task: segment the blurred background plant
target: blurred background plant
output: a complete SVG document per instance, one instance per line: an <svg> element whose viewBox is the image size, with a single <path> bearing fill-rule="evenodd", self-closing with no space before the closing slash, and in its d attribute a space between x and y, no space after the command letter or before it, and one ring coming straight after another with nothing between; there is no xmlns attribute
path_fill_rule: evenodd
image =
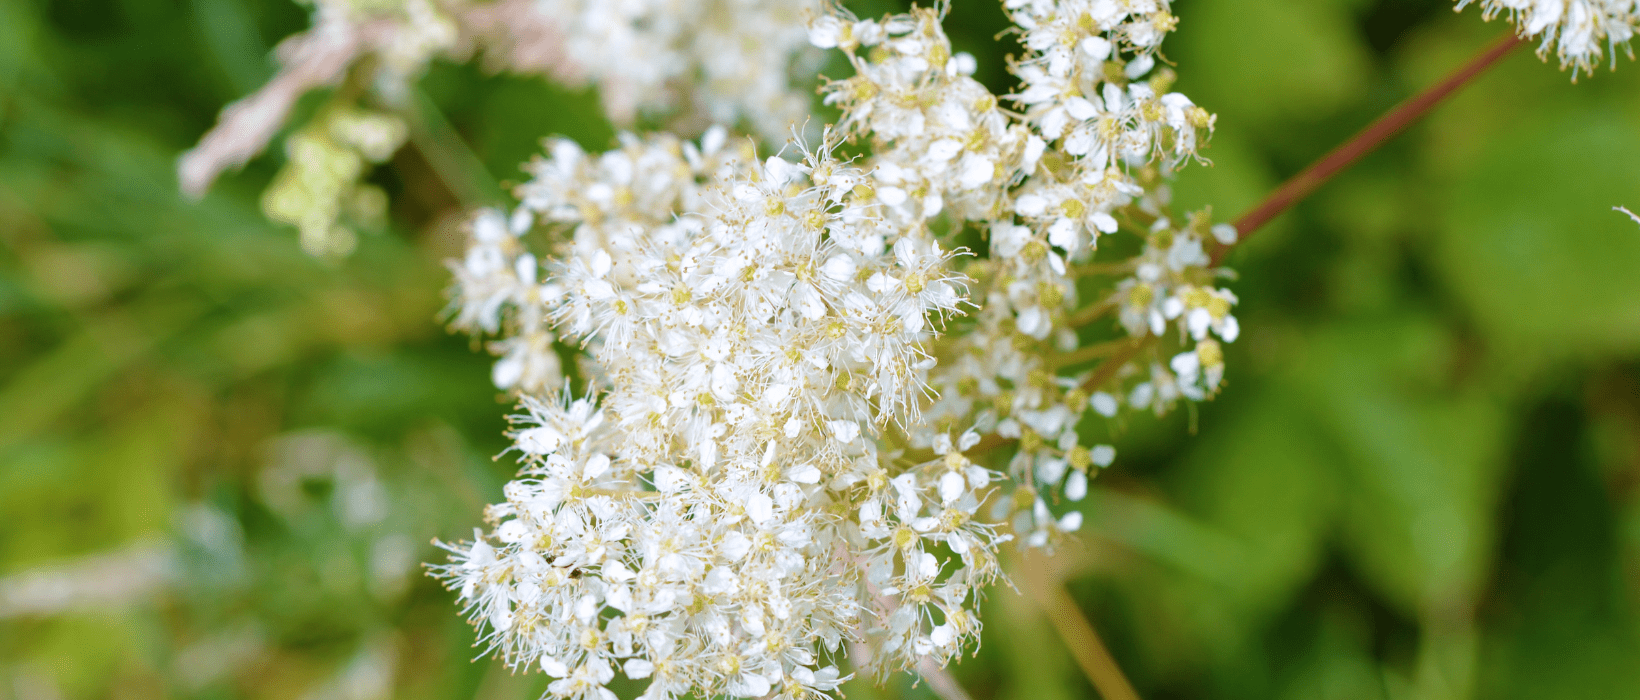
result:
<svg viewBox="0 0 1640 700"><path fill-rule="evenodd" d="M547 678L509 675L497 661L473 662L472 633L418 562L439 559L430 538L461 538L512 471L499 452L507 405L489 386L489 358L439 328L444 258L459 253L461 203L419 148L402 149L365 180L391 204L361 225L351 257L313 259L259 208L284 156L274 151L224 179L197 205L177 194L174 159L211 125L220 105L250 92L272 75L271 44L307 25L306 9L287 0L12 0L0 4L0 552L0 698L43 700L107 697L537 698ZM1340 177L1234 254L1246 339L1232 347L1227 391L1198 413L1134 422L1113 439L1124 461L1091 489L1082 539L1017 583L989 595L984 647L954 673L974 697L1065 699L1094 694L1076 663L1087 647L1065 642L1052 623L1072 604L1096 627L1143 698L1571 698L1640 696L1640 403L1640 229L1610 206L1640 203L1640 79L1629 64L1578 83L1520 51L1402 137ZM1209 168L1187 169L1176 188L1182 209L1213 203L1228 216L1507 29L1438 0L1180 0L1168 57L1188 67L1178 88L1220 115ZM613 142L597 93L435 60L420 87L495 180L514 180L543 135L564 134L595 150ZM956 0L946 26L994 91L1008 88L993 34L1005 24L997 2ZM856 681L844 689L861 700L929 696L904 677L880 688ZM299 101L297 125L327 105L323 90ZM896 8L856 3L862 16ZM1038 594L1063 583L1071 598Z"/></svg>

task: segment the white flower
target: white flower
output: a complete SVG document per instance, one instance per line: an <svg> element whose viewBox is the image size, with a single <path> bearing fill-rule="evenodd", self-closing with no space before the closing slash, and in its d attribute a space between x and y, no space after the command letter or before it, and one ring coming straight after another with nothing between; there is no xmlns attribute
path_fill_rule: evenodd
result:
<svg viewBox="0 0 1640 700"><path fill-rule="evenodd" d="M619 148L597 155L555 139L518 189L519 207L475 216L466 258L457 264L452 316L458 328L495 337L496 384L517 394L525 411L509 434L524 469L487 514L495 528L451 549L451 562L435 570L460 596L485 643L513 666L540 665L555 697L605 698L615 672L647 681L646 699L682 695L810 697L835 691L842 678L818 660L850 641L865 645L876 671L946 663L978 640L975 597L998 576L1002 543L1049 547L1083 525L1080 511L1053 511L1088 497L1091 479L1116 459L1113 445L1083 445L1089 422L1211 397L1223 379L1221 343L1236 339L1235 295L1219 287L1203 242L1215 231L1205 214L1174 223L1166 181L1212 129L1212 117L1176 92L1154 55L1173 22L1164 2L1009 1L1029 52L1013 67L1024 84L1013 113L973 78L974 57L953 53L935 8L863 22L832 7L815 15L801 38L846 54L855 74L823 88L843 118L815 147L796 142L772 158L714 128L696 144L668 136L621 136ZM1192 343L1185 351L1139 345L1143 353L1114 360L1106 345L1079 349L1088 313L1111 311L1134 341ZM1105 236L1140 236L1136 257L1097 259ZM562 394L562 352L593 394L576 401ZM830 151L844 137L867 140L869 156L844 162ZM979 456L1005 440L1019 441L1013 457ZM609 71L658 70L636 45L634 64ZM984 248L970 252L952 241L977 230ZM638 10L612 5L587 16ZM1121 363L1088 369L1088 358Z"/></svg>
<svg viewBox="0 0 1640 700"><path fill-rule="evenodd" d="M1571 66L1574 78L1581 73L1591 73L1602 58L1605 47L1611 46L1614 63L1619 45L1626 48L1640 25L1640 6L1632 0L1479 0L1484 18L1489 20L1500 13L1506 14L1521 37L1540 39L1539 54L1546 58L1551 49L1559 58L1562 70ZM1456 9L1460 10L1477 0L1458 0Z"/></svg>

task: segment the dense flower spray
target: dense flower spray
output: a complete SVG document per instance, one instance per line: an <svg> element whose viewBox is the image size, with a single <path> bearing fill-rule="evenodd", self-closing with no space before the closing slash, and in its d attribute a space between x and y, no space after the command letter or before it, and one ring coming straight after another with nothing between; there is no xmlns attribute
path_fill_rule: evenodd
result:
<svg viewBox="0 0 1640 700"><path fill-rule="evenodd" d="M1177 92L1156 51L1177 22L1164 0L1008 1L1028 53L1012 64L1022 89L999 98L973 79L974 58L952 51L937 7L865 21L833 7L813 15L803 31L814 46L842 51L855 73L822 89L844 116L811 144L799 139L771 157L719 127L693 142L673 135L623 136L619 149L594 155L555 139L518 189L516 209L476 213L466 258L453 262L455 327L492 338L495 384L522 397L511 438L524 468L472 541L447 545L451 562L434 569L459 595L488 646L509 664L551 674L550 696L610 698L615 673L650 681L644 696L815 697L839 687L838 657L875 672L942 665L978 641L977 596L1001 575L998 549L1007 541L1047 547L1081 522L1060 503L1084 498L1090 478L1116 458L1111 445L1082 443L1080 424L1211 397L1224 377L1222 344L1238 337L1233 294L1219 287L1206 247L1234 241L1235 231L1202 213L1175 219L1166 182L1211 132L1214 117ZM1103 316L1122 338L1084 347L1080 328ZM1094 262L1103 238L1130 235L1128 256ZM1014 457L999 460L997 446L1012 440Z"/></svg>
<svg viewBox="0 0 1640 700"><path fill-rule="evenodd" d="M1545 57L1552 51L1559 59L1562 69L1572 67L1574 80L1578 74L1591 73L1609 50L1614 62L1619 49L1632 54L1629 44L1640 24L1640 0L1478 0L1485 17L1489 20L1499 14L1505 14L1522 37L1540 40L1539 54ZM1455 8L1461 10L1477 0L1459 0Z"/></svg>
<svg viewBox="0 0 1640 700"><path fill-rule="evenodd" d="M712 123L742 124L765 139L782 139L807 117L809 100L797 83L817 69L819 52L808 44L801 19L819 6L810 0L624 0L313 0L312 28L284 40L276 50L282 70L261 90L225 108L217 126L179 160L178 173L184 192L200 197L222 171L243 164L266 147L302 95L317 88L338 87L329 104L285 143L289 161L263 199L269 217L299 227L303 246L313 254L347 254L354 244L353 228L380 217L386 203L382 190L361 182L367 164L384 161L404 143L415 111L414 82L436 58L463 59L478 53L492 70L550 77L564 85L597 87L610 120L628 126L642 113L662 119L683 133L698 134Z"/></svg>
<svg viewBox="0 0 1640 700"><path fill-rule="evenodd" d="M513 668L549 674L548 697L612 700L615 675L647 683L642 697L831 697L852 671L934 673L979 640L978 598L1002 576L1002 546L1050 547L1082 524L1074 507L1117 450L1095 438L1135 416L1214 397L1225 379L1225 346L1241 334L1219 259L1239 237L1310 190L1285 186L1237 225L1215 224L1210 210L1175 215L1168 183L1213 133L1215 118L1178 91L1160 45L1178 23L1167 0L1002 0L1025 54L1008 60L1019 89L999 96L974 79L975 58L954 51L941 25L945 4L868 20L816 0L489 0L315 0L313 28L280 45L281 72L264 89L225 109L220 123L178 166L184 190L199 195L220 172L260 153L305 91L341 87L285 144L290 160L263 198L269 217L297 226L309 252L345 255L356 224L383 216L386 196L361 178L416 134L413 82L434 59L482 56L492 68L598 87L608 118L622 126L645 114L670 132L620 136L617 149L591 154L567 139L550 139L509 209L474 212L466 256L453 262L452 326L488 341L495 385L519 400L508 451L523 467L469 541L445 544L450 559L431 568L459 597L485 648ZM1640 0L1478 0L1487 19L1502 13L1578 76L1629 43L1640 20ZM1394 133L1515 46L1508 40L1319 162L1310 189ZM819 88L837 123L816 127L800 90L828 49L845 58L853 73ZM777 153L757 149L791 136Z"/></svg>

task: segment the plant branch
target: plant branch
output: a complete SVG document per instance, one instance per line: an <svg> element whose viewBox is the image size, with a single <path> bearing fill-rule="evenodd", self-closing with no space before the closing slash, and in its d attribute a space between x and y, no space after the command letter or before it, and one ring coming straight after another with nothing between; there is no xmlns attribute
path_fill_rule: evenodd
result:
<svg viewBox="0 0 1640 700"><path fill-rule="evenodd" d="M1050 369L1056 370L1093 360L1115 355L1121 352L1134 342L1129 338L1121 338L1079 348L1073 351L1052 356L1048 359L1047 363Z"/></svg>
<svg viewBox="0 0 1640 700"><path fill-rule="evenodd" d="M417 88L412 95L411 105L402 112L410 124L410 141L427 161L438 178L465 209L505 202L502 188L489 173L481 160L469 147L435 103L425 92Z"/></svg>
<svg viewBox="0 0 1640 700"><path fill-rule="evenodd" d="M916 672L934 694L942 700L972 700L970 696L950 672L931 657L921 655L915 665ZM895 603L868 579L862 579L877 608L877 614L887 619L895 608ZM863 640L856 640L851 646L849 658L857 670L865 670L871 663L872 655L869 647ZM858 558L850 554L840 543L834 550L836 559L833 565L836 572L846 568L864 569L864 565Z"/></svg>
<svg viewBox="0 0 1640 700"><path fill-rule="evenodd" d="M943 700L971 700L971 696L966 692L951 674L947 668L942 667L931 658L926 656L920 658L916 666L916 670L934 694Z"/></svg>
<svg viewBox="0 0 1640 700"><path fill-rule="evenodd" d="M1139 696L1075 601L1065 589L1058 577L1047 570L1042 555L1021 559L1022 575L1037 605L1051 622L1078 665L1104 700L1139 700Z"/></svg>
<svg viewBox="0 0 1640 700"><path fill-rule="evenodd" d="M1069 326L1075 328L1080 327L1097 319L1118 308L1113 296L1105 300L1081 309L1071 314L1067 320Z"/></svg>
<svg viewBox="0 0 1640 700"><path fill-rule="evenodd" d="M1407 100L1271 192L1262 202L1236 220L1237 240L1231 244L1217 246L1212 255L1212 266L1218 266L1230 252L1271 220L1311 194L1328 180L1389 140L1504 57L1522 42L1512 31L1490 44L1468 62L1439 83ZM1081 385L1084 390L1094 390L1114 377L1117 371L1158 339L1153 335L1147 335L1115 349ZM1115 307L1108 300L1077 311L1068 318L1071 327L1077 327L1093 320ZM1012 441L992 434L970 449L971 453L982 454ZM1097 346L1099 356L1108 351L1101 346Z"/></svg>
<svg viewBox="0 0 1640 700"><path fill-rule="evenodd" d="M1512 31L1490 44L1468 62L1442 81L1404 102L1292 178L1285 182L1234 223L1238 236L1235 242L1217 247L1212 256L1212 265L1218 266L1228 253L1275 217L1311 194L1324 183L1405 129L1463 86L1483 73L1522 42ZM1146 336L1109 356L1082 386L1091 390L1111 379L1118 370L1145 348L1156 342L1156 336Z"/></svg>
<svg viewBox="0 0 1640 700"><path fill-rule="evenodd" d="M1333 177L1401 132L1507 55L1523 41L1512 30L1490 44L1468 62L1443 80L1404 102L1369 125L1350 139L1281 185L1259 204L1235 222L1238 237L1235 243L1218 246L1212 257L1212 265L1217 266L1232 249L1271 220L1307 197Z"/></svg>
<svg viewBox="0 0 1640 700"><path fill-rule="evenodd" d="M1304 199L1330 179L1402 131L1505 56L1522 42L1511 32L1486 47L1479 54L1440 83L1407 100L1282 185L1234 223L1239 236L1235 242L1215 248L1211 263L1217 267L1231 250L1271 220ZM1020 568L1040 605L1079 664L1105 700L1138 700L1138 695L1075 602L1056 579L1028 564ZM1121 368L1157 341L1155 334L1130 340L1099 344L1063 356L1057 367L1101 357L1106 358L1080 386L1089 392L1110 381ZM1013 441L991 434L968 451L981 454ZM1087 322L1109 310L1105 302L1074 313L1070 320Z"/></svg>

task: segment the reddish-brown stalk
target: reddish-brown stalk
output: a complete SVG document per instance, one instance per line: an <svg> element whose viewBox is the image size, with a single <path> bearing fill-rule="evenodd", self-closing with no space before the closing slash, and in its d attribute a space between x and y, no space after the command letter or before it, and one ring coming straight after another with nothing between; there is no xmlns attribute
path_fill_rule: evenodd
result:
<svg viewBox="0 0 1640 700"><path fill-rule="evenodd" d="M1490 44L1468 62L1442 81L1400 104L1270 193L1266 198L1234 222L1238 234L1235 243L1217 246L1211 257L1213 266L1219 265L1230 252L1270 221L1307 197L1333 177L1401 132L1511 52L1522 40L1511 31ZM1154 342L1156 336L1147 336L1144 340L1132 344L1111 355L1083 384L1084 389L1093 390L1113 378L1116 371Z"/></svg>
<svg viewBox="0 0 1640 700"><path fill-rule="evenodd" d="M1237 242L1215 248L1211 263L1217 267L1232 249L1271 220L1311 194L1324 183L1407 128L1464 85L1475 79L1522 42L1511 32L1491 44L1449 77L1396 107L1350 139L1277 188L1260 203L1236 221ZM1138 700L1134 690L1100 640L1097 633L1057 581L1040 582L1056 627L1103 698ZM1154 335L1117 347L1081 386L1090 391L1111 380L1118 370L1156 341ZM986 451L1008 442L993 435L975 446L974 452Z"/></svg>
<svg viewBox="0 0 1640 700"><path fill-rule="evenodd" d="M1212 263L1216 267L1231 250L1271 220L1307 197L1330 179L1404 130L1462 87L1483 73L1523 42L1511 31L1490 44L1463 66L1442 81L1400 104L1298 174L1290 178L1234 223L1238 233L1236 243L1220 246L1213 252Z"/></svg>

